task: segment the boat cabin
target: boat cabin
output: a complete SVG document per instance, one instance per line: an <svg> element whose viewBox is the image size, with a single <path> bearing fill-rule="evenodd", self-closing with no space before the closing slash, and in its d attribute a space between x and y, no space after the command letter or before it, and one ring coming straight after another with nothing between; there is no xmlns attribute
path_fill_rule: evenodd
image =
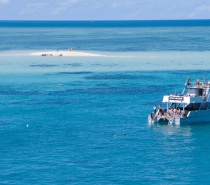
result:
<svg viewBox="0 0 210 185"><path fill-rule="evenodd" d="M195 96L193 97L198 96L202 96L204 92L204 89L202 88L201 88L192 87L188 88L188 93L187 94L191 96Z"/></svg>

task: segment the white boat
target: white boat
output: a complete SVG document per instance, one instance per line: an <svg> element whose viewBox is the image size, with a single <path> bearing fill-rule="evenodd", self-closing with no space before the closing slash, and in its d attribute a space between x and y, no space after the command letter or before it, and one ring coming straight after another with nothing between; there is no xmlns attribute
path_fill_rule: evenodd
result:
<svg viewBox="0 0 210 185"><path fill-rule="evenodd" d="M183 90L182 94L175 94L167 95L163 96L163 100L162 102L166 104L166 108L164 110L159 104L159 110L155 111L148 116L148 122L151 124L157 123L160 124L178 124L199 123L210 122L210 80L209 82L205 76L203 83L198 79L193 83L191 85L190 78L188 78L185 84L184 90Z"/></svg>

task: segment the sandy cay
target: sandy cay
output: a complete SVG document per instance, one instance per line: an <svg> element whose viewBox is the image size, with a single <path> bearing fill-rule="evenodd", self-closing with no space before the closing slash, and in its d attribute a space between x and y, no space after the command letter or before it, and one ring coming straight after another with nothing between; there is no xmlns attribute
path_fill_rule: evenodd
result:
<svg viewBox="0 0 210 185"><path fill-rule="evenodd" d="M89 53L85 52L73 51L44 51L42 52L35 52L30 54L30 55L37 56L86 56L84 57L91 56L89 57L97 56L95 57L99 56L103 56L104 55Z"/></svg>

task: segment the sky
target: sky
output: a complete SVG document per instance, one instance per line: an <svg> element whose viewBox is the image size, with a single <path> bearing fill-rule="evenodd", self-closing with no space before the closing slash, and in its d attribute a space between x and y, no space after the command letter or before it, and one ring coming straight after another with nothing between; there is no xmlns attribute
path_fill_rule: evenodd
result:
<svg viewBox="0 0 210 185"><path fill-rule="evenodd" d="M164 20L197 19L210 19L210 0L0 0L0 20Z"/></svg>

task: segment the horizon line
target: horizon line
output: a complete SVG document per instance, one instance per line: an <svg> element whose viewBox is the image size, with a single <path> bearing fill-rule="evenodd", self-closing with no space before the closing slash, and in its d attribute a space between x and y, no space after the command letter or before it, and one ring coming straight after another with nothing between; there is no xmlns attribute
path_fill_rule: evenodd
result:
<svg viewBox="0 0 210 185"><path fill-rule="evenodd" d="M111 21L109 22L116 21L210 21L210 19L134 19L136 20L123 19L107 20L106 19L102 20L46 20L48 19L44 20L38 20L40 19L34 20L23 20L17 19L11 20L13 19L9 20L4 20L6 19L2 20L4 19L1 20L0 18L0 21L40 21L40 22L44 21L42 22L47 21L61 21L65 22L63 21L67 22L65 21L71 22L71 21L73 22L78 21L87 22L91 22L96 21L94 22L107 21Z"/></svg>

